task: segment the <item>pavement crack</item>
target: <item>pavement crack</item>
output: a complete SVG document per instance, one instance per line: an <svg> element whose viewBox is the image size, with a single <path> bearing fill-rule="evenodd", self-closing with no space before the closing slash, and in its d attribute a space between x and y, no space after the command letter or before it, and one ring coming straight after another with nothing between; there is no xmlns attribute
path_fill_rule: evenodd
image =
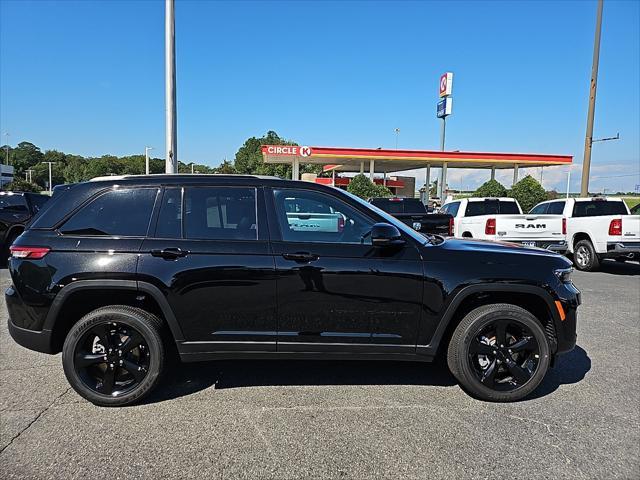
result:
<svg viewBox="0 0 640 480"><path fill-rule="evenodd" d="M560 444L561 440L552 430L550 424L534 419L525 417L521 417L514 415L504 414L505 417L515 419L520 421L533 423L541 425L545 427L550 437L552 437L558 442L549 442L548 444L552 447L558 450L563 456L568 463L572 463L582 478L588 478L585 474L580 468L577 462L572 458L565 452Z"/></svg>
<svg viewBox="0 0 640 480"><path fill-rule="evenodd" d="M262 430L251 417L246 409L242 409L243 414L248 421L261 439L267 449L269 453L273 455L275 453L272 446L271 442L267 438L262 431Z"/></svg>
<svg viewBox="0 0 640 480"><path fill-rule="evenodd" d="M11 438L7 445L0 449L0 454L2 454L8 447L12 445L14 441L18 438L35 423L63 396L68 393L72 389L69 387L66 389L52 400L49 404L36 415L34 419L30 422L21 430L15 435Z"/></svg>

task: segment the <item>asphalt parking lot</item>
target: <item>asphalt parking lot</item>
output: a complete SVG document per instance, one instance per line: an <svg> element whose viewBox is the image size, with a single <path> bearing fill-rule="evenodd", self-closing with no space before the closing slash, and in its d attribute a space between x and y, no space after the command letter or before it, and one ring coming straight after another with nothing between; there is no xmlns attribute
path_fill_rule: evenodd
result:
<svg viewBox="0 0 640 480"><path fill-rule="evenodd" d="M560 360L531 398L514 404L491 404L468 398L442 366L404 363L259 362L255 361L190 364L171 371L158 391L143 405L117 409L98 408L83 400L67 385L59 357L36 353L17 346L7 334L4 299L0 300L0 478L279 478L640 478L640 265L605 262L603 273L575 273L575 283L584 292L578 327L578 347ZM10 285L7 270L0 270L0 290Z"/></svg>

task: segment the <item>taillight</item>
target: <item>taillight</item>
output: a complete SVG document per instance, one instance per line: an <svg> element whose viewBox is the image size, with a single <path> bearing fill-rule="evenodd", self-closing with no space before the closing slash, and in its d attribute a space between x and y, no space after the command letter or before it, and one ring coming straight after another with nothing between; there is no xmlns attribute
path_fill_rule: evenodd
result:
<svg viewBox="0 0 640 480"><path fill-rule="evenodd" d="M496 219L494 218L490 218L486 220L485 230L485 234L488 235L495 235L496 233Z"/></svg>
<svg viewBox="0 0 640 480"><path fill-rule="evenodd" d="M343 232L345 224L344 218L343 217L339 217L338 220L338 232Z"/></svg>
<svg viewBox="0 0 640 480"><path fill-rule="evenodd" d="M609 235L618 235L616 236L622 235L622 219L615 219L610 222L609 231Z"/></svg>
<svg viewBox="0 0 640 480"><path fill-rule="evenodd" d="M51 250L46 247L17 246L11 246L10 249L11 256L15 258L32 259L41 259Z"/></svg>
<svg viewBox="0 0 640 480"><path fill-rule="evenodd" d="M567 234L567 222L566 218L562 218L562 234L565 235Z"/></svg>
<svg viewBox="0 0 640 480"><path fill-rule="evenodd" d="M454 221L453 217L450 217L449 222L449 236L453 236L454 232Z"/></svg>

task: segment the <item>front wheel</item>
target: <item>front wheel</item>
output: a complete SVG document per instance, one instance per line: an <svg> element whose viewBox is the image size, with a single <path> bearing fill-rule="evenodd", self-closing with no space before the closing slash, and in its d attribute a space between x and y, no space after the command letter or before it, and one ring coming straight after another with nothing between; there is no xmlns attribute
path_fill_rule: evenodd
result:
<svg viewBox="0 0 640 480"><path fill-rule="evenodd" d="M94 404L102 406L124 406L132 404L142 399L156 386L163 368L165 354L161 334L162 322L155 316L141 309L127 306L107 306L95 310L87 314L72 327L65 340L62 355L63 368L68 381L77 393Z"/></svg>
<svg viewBox="0 0 640 480"><path fill-rule="evenodd" d="M527 396L540 384L550 366L550 349L543 327L530 312L517 306L509 304L493 304L480 307L467 314L455 330L448 347L447 360L449 368L464 389L479 399L500 402L517 401Z"/></svg>

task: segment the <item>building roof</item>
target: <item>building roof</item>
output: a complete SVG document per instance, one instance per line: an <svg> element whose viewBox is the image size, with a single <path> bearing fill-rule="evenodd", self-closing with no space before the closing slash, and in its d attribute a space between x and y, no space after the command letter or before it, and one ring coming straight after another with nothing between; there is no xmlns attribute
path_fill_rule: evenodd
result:
<svg viewBox="0 0 640 480"><path fill-rule="evenodd" d="M292 163L295 159L302 163L325 165L325 170L350 171L359 171L363 160L365 172L369 170L368 162L373 159L376 172L395 172L427 167L441 167L446 161L448 168L494 168L501 169L512 168L516 165L521 168L563 165L571 165L573 157L569 155L475 152L447 151L370 149L360 148L318 147L300 146L262 145L262 153L265 163Z"/></svg>

